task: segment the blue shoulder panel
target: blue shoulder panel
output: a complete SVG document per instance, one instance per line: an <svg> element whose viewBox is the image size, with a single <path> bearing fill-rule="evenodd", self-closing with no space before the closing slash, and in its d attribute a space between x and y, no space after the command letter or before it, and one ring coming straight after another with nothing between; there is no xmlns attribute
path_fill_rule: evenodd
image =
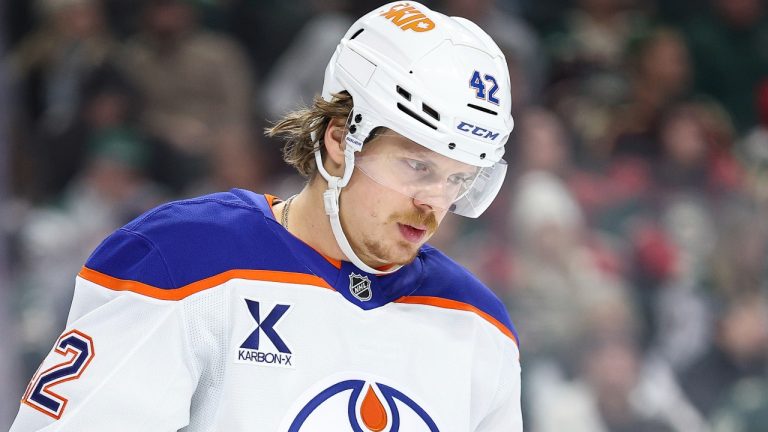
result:
<svg viewBox="0 0 768 432"><path fill-rule="evenodd" d="M241 190L233 190L192 199L168 203L146 213L108 237L95 251L86 263L87 267L116 278L133 280L160 288L174 289L232 269L260 269L313 274L327 278L336 272L327 275L317 274L334 267L320 257L298 260L287 245L284 237L275 232L281 229L274 219L264 196Z"/></svg>
<svg viewBox="0 0 768 432"><path fill-rule="evenodd" d="M137 233L121 228L108 237L98 246L86 263L87 267L120 279L137 280L143 283L158 287L170 287L175 286L163 258L151 242ZM137 278L137 275L143 275L143 278Z"/></svg>
<svg viewBox="0 0 768 432"><path fill-rule="evenodd" d="M510 319L506 308L496 294L467 270L438 250L430 246L424 246L421 251L420 258L423 263L426 276L417 290L409 295L414 296L432 296L457 301L471 305L488 314L510 330L515 337L519 341L518 335Z"/></svg>

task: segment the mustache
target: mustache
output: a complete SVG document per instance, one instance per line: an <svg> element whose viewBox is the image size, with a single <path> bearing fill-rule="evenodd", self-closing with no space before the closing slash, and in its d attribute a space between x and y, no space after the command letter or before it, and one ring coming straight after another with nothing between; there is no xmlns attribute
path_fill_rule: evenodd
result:
<svg viewBox="0 0 768 432"><path fill-rule="evenodd" d="M390 222L396 222L417 227L426 227L426 231L431 234L437 230L438 226L438 222L435 214L431 212L427 213L419 212L405 212L401 213L396 213L389 218Z"/></svg>

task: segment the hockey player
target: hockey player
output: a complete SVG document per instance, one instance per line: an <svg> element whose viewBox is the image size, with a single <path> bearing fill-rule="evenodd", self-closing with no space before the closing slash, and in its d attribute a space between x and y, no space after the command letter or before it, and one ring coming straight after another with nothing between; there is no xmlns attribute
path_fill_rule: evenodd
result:
<svg viewBox="0 0 768 432"><path fill-rule="evenodd" d="M288 115L269 132L286 138L285 159L309 180L300 194L286 200L239 190L166 204L147 213L113 233L96 250L79 273L67 327L30 382L11 431L321 431L521 431L519 354L516 334L500 301L475 277L426 243L448 211L473 218L482 214L497 194L505 175L504 146L512 127L508 70L502 53L486 33L468 20L448 17L413 2L387 4L356 21L341 41L327 66L322 96L312 107Z"/></svg>

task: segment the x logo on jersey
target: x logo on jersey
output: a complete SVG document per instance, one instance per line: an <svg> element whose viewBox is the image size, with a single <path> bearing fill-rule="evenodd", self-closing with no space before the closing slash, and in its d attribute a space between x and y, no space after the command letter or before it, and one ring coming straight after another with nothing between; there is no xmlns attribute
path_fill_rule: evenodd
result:
<svg viewBox="0 0 768 432"><path fill-rule="evenodd" d="M261 331L268 338L279 352L289 354L291 351L277 333L274 328L277 323L288 310L291 305L286 305L278 304L271 310L263 321L260 318L260 303L256 301L245 299L249 311L257 323L257 327L248 337L239 348L259 350L259 340Z"/></svg>

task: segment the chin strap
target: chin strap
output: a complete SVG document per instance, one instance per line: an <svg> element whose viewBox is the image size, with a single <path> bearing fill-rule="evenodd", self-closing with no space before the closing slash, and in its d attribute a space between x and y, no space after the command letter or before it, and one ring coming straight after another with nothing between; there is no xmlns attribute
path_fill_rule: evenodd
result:
<svg viewBox="0 0 768 432"><path fill-rule="evenodd" d="M350 244L344 232L340 221L339 212L340 208L339 203L341 189L346 186L350 178L354 168L354 154L357 147L362 147L362 143L347 134L345 152L345 169L343 177L331 176L323 166L320 151L316 149L315 154L316 165L319 171L328 184L328 188L323 194L323 199L325 211L329 218L333 233L338 245L348 260L360 269L368 273L376 275L383 275L392 273L400 269L401 265L395 266L385 271L374 269L363 262L356 254Z"/></svg>

